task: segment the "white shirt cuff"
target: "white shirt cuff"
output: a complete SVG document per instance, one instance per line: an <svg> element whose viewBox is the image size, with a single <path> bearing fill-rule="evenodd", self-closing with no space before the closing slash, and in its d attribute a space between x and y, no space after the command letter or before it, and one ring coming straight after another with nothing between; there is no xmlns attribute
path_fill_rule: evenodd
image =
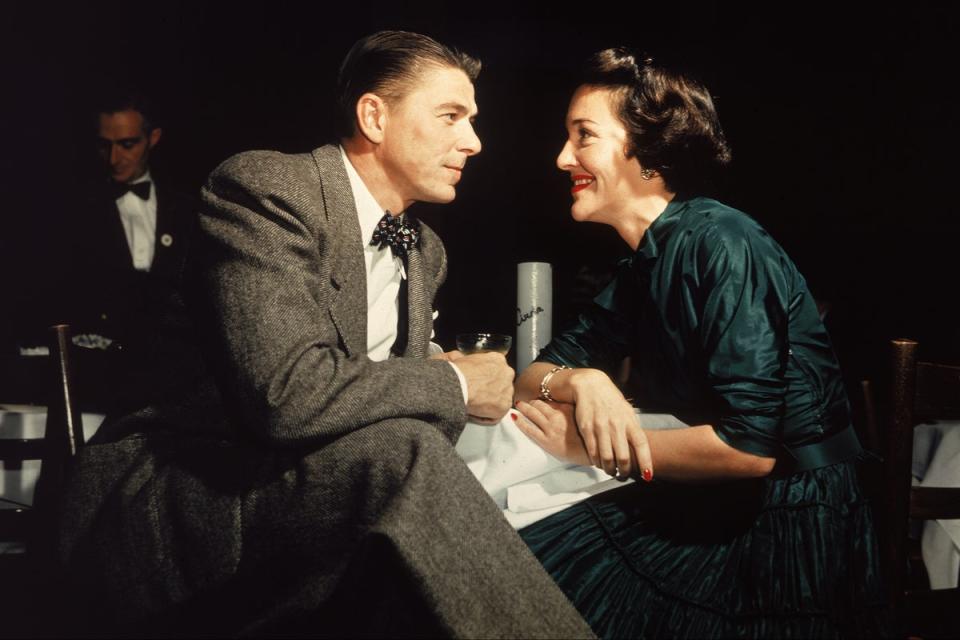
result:
<svg viewBox="0 0 960 640"><path fill-rule="evenodd" d="M456 365L452 362L447 362L452 366L458 377L463 397L464 403L466 406L468 403L468 391L466 379L465 377Z"/></svg>

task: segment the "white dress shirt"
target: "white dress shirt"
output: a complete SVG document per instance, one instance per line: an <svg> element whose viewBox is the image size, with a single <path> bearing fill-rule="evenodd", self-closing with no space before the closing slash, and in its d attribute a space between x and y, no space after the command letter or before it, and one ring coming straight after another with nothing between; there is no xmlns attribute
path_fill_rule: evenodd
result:
<svg viewBox="0 0 960 640"><path fill-rule="evenodd" d="M341 145L340 149L350 184L358 216L366 271L367 293L367 353L370 360L381 361L389 357L390 349L396 340L399 316L398 309L401 280L406 277L403 261L388 248L381 249L369 244L377 224L385 213L364 183ZM465 403L468 397L466 381L462 373L454 364L450 363L459 379ZM431 342L430 353L442 352L442 348ZM432 317L438 317L435 311Z"/></svg>
<svg viewBox="0 0 960 640"><path fill-rule="evenodd" d="M134 268L141 271L150 271L154 257L157 220L157 197L156 186L151 182L150 192L147 200L143 200L133 192L128 192L116 199L116 203L124 230L131 255ZM130 183L135 184L150 180L149 170L142 176Z"/></svg>
<svg viewBox="0 0 960 640"><path fill-rule="evenodd" d="M377 224L385 213L376 201L352 165L341 146L341 151L355 202L361 234L366 271L367 293L367 353L371 360L380 361L387 359L397 336L399 291L403 272L402 261L388 249L381 250L369 243Z"/></svg>

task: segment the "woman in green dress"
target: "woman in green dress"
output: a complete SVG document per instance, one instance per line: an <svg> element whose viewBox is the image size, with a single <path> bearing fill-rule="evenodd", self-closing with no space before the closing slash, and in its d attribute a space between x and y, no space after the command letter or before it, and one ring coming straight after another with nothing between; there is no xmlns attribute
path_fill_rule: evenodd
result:
<svg viewBox="0 0 960 640"><path fill-rule="evenodd" d="M580 503L519 532L600 637L828 637L884 635L885 626L872 515L858 487L853 461L863 452L850 423L848 403L831 345L805 281L783 249L748 215L701 195L707 177L731 159L709 94L701 84L616 48L594 55L571 101L566 122L569 137L556 163L572 177L573 219L612 225L634 252L576 327L555 338L516 382L521 428L550 453L567 460L598 466L613 476L639 480ZM683 429L648 431L610 377L628 354L638 377L643 410L674 414L691 426Z"/></svg>

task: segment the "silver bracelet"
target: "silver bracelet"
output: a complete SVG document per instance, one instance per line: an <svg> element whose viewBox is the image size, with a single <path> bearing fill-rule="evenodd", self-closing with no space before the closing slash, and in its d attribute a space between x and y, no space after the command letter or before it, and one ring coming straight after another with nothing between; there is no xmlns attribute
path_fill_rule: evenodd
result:
<svg viewBox="0 0 960 640"><path fill-rule="evenodd" d="M546 374L544 376L540 383L540 392L539 399L546 401L555 401L547 385L553 376L559 371L566 369L570 369L570 367L563 365L555 367Z"/></svg>

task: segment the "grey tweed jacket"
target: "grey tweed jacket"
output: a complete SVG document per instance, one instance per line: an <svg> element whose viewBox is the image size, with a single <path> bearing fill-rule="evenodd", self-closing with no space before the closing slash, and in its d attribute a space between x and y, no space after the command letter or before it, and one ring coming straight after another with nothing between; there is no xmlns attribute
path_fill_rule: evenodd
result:
<svg viewBox="0 0 960 640"><path fill-rule="evenodd" d="M592 637L591 631L487 495L452 446L467 421L458 378L447 362L426 359L433 296L445 273L445 255L439 239L424 226L420 249L410 252L408 265L409 335L406 356L373 363L366 355L366 282L358 221L345 169L336 147L323 147L310 154L242 153L216 169L203 192L202 232L197 249L201 314L229 420L190 404L147 409L113 423L125 436L87 444L75 458L61 525L60 557L86 617L105 623L110 636L127 627L137 636L196 635L543 638ZM211 434L206 422L225 424L226 433Z"/></svg>
<svg viewBox="0 0 960 640"><path fill-rule="evenodd" d="M214 171L201 195L205 206L200 218L206 244L200 248L203 263L201 289L210 293L208 318L221 342L213 347L225 366L220 385L241 422L257 438L276 445L301 444L333 438L383 419L413 417L434 424L455 442L467 418L458 378L448 363L424 359L432 326L432 299L446 275L446 255L440 239L424 224L421 244L408 255L409 336L405 356L375 363L366 357L366 283L359 224L348 178L338 147L330 145L300 156L255 150L232 157Z"/></svg>

